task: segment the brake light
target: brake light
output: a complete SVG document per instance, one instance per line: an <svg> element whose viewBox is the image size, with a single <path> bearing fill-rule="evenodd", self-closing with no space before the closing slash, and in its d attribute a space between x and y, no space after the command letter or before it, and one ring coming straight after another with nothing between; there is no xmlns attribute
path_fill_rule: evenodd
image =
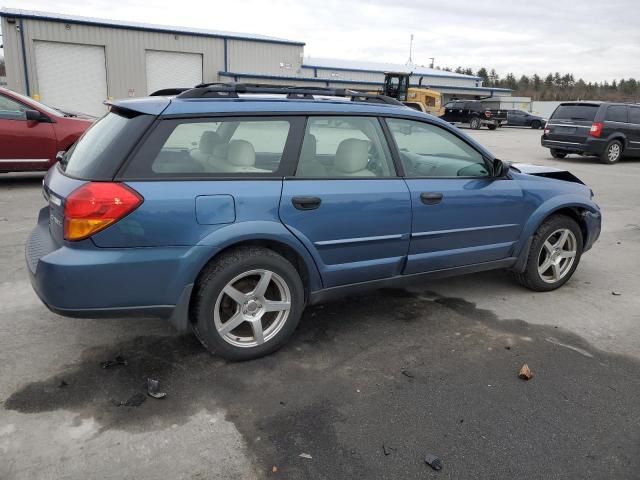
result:
<svg viewBox="0 0 640 480"><path fill-rule="evenodd" d="M487 110L487 111L484 112L484 114L486 118L490 118L492 115L492 113L491 112Z"/></svg>
<svg viewBox="0 0 640 480"><path fill-rule="evenodd" d="M89 182L72 192L66 200L64 210L64 239L74 241L85 239L123 218L142 204L143 198L136 192L124 184L103 182Z"/></svg>
<svg viewBox="0 0 640 480"><path fill-rule="evenodd" d="M550 128L546 127L544 130L544 134L546 135L550 133Z"/></svg>
<svg viewBox="0 0 640 480"><path fill-rule="evenodd" d="M589 135L593 137L599 138L600 137L602 133L603 123L599 122L594 122L591 127L590 130Z"/></svg>

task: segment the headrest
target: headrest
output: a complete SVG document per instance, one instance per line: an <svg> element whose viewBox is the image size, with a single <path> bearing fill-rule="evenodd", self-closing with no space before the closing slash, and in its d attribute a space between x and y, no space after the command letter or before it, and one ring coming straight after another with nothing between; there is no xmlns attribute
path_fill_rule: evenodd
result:
<svg viewBox="0 0 640 480"><path fill-rule="evenodd" d="M314 134L305 134L303 144L302 146L301 157L306 158L314 157L316 155L317 147L317 140Z"/></svg>
<svg viewBox="0 0 640 480"><path fill-rule="evenodd" d="M369 141L352 138L349 138L342 141L338 146L335 158L334 167L338 171L346 173L352 173L363 170L367 167L368 161L368 155Z"/></svg>
<svg viewBox="0 0 640 480"><path fill-rule="evenodd" d="M214 147L222 142L220 135L214 131L206 131L202 133L199 144L199 149L202 153L210 155L213 154Z"/></svg>
<svg viewBox="0 0 640 480"><path fill-rule="evenodd" d="M227 155L227 159L230 164L238 166L254 166L256 160L254 147L250 142L243 140L234 140L229 143Z"/></svg>

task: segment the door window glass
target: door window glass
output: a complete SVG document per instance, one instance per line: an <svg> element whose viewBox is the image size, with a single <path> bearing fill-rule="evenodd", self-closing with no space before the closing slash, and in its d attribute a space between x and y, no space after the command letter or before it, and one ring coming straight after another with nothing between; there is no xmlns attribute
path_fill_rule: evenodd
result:
<svg viewBox="0 0 640 480"><path fill-rule="evenodd" d="M630 107L629 112L629 122L638 125L640 125L640 107Z"/></svg>
<svg viewBox="0 0 640 480"><path fill-rule="evenodd" d="M444 129L434 125L415 121L396 119L386 119L399 150L400 157L407 177L487 177L489 173L482 155L476 150L458 137Z"/></svg>
<svg viewBox="0 0 640 480"><path fill-rule="evenodd" d="M0 94L0 119L9 119L26 120L26 115L25 113L28 108L22 104L15 101L5 96Z"/></svg>
<svg viewBox="0 0 640 480"><path fill-rule="evenodd" d="M308 119L296 174L299 177L343 177L347 178L358 177L368 178L375 177L387 177L396 176L388 146L386 142L378 119L371 117L341 117L312 117Z"/></svg>

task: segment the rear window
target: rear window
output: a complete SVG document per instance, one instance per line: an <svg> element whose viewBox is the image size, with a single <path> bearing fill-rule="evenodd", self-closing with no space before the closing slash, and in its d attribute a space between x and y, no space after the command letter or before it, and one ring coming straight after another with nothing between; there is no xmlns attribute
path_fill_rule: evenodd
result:
<svg viewBox="0 0 640 480"><path fill-rule="evenodd" d="M61 166L66 174L73 177L92 180L109 180L115 175L118 169L143 133L152 121L153 117L146 115L136 115L132 116L125 113L112 111L93 124L67 152Z"/></svg>
<svg viewBox="0 0 640 480"><path fill-rule="evenodd" d="M606 113L605 120L609 121L620 122L626 123L628 121L627 116L627 107L622 105L616 106L608 106Z"/></svg>
<svg viewBox="0 0 640 480"><path fill-rule="evenodd" d="M552 119L573 120L593 121L599 108L599 105L582 105L569 104L558 106L551 117Z"/></svg>

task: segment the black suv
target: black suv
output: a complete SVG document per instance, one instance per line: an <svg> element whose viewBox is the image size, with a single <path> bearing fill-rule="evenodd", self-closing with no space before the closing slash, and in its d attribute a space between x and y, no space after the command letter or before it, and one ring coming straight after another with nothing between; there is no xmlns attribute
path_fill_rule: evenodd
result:
<svg viewBox="0 0 640 480"><path fill-rule="evenodd" d="M560 104L554 112L548 122L541 139L542 147L550 148L551 154L554 158L563 158L570 153L576 153L582 155L598 155L602 163L609 164L615 163L623 156L640 156L640 105L603 102L566 102Z"/></svg>
<svg viewBox="0 0 640 480"><path fill-rule="evenodd" d="M481 101L475 100L458 100L452 101L444 105L445 112L440 118L454 125L466 125L473 129L479 129L485 124L489 130L494 130L507 122L507 110L494 110L486 108Z"/></svg>

